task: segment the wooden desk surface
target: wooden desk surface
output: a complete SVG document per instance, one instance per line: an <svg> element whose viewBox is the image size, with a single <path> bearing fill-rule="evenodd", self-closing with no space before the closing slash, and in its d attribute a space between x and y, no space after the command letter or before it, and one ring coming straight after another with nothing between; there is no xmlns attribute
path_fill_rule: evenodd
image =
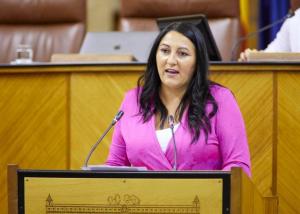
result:
<svg viewBox="0 0 300 214"><path fill-rule="evenodd" d="M146 66L144 63L130 63L124 62L126 63L60 63L56 64L52 63L39 63L24 65L0 64L0 73L21 73L52 72L50 73L59 72L69 73L86 72L104 72L111 71L109 72L118 71L143 71ZM258 71L258 69L264 71L300 71L300 62L286 62L288 63L280 62L269 62L265 63L259 62L250 62L246 63L232 62L212 62L210 68L211 71Z"/></svg>

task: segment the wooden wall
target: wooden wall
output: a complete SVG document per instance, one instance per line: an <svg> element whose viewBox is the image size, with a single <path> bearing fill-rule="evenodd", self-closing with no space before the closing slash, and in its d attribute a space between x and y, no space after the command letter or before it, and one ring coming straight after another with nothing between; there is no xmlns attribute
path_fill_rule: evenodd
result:
<svg viewBox="0 0 300 214"><path fill-rule="evenodd" d="M294 71L292 72L279 72L278 75L278 119L277 130L278 134L277 147L277 193L281 200L279 202L280 213L300 213L300 205L298 204L300 200L300 161L299 157L300 151L300 72Z"/></svg>
<svg viewBox="0 0 300 214"><path fill-rule="evenodd" d="M125 91L135 86L137 78L144 69L144 65L56 65L36 66L0 66L0 187L0 209L2 213L7 213L6 172L6 163L17 163L21 168L42 169L78 169L82 166L88 151L111 121L118 109ZM262 194L266 195L279 194L279 213L300 213L300 209L297 203L300 198L297 194L300 190L300 163L296 156L300 153L300 108L300 65L263 65L220 64L211 66L212 74L212 79L228 87L234 92L244 117L246 125L252 161L252 179ZM107 155L111 138L112 131L100 145L92 157L90 163L103 163Z"/></svg>

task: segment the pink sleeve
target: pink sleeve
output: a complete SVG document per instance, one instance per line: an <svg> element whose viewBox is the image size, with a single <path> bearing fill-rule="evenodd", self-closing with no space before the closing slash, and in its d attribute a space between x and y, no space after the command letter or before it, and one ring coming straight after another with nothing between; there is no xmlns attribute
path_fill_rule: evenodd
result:
<svg viewBox="0 0 300 214"><path fill-rule="evenodd" d="M229 170L233 167L241 167L248 176L251 177L250 162L250 157L247 139L244 122L240 110L236 101L232 93L228 90L223 90L218 100L218 111L216 117L216 132L220 145L220 150L222 155L223 163L222 170Z"/></svg>
<svg viewBox="0 0 300 214"><path fill-rule="evenodd" d="M119 122L117 122L114 128L113 136L112 138L112 142L110 146L110 149L108 157L105 164L107 165L116 166L130 166L130 163L127 157L126 149L126 145L121 132L122 121L122 117ZM124 110L124 114L123 118L125 116L126 112L123 108L124 108L124 103L126 102L126 98L125 98L121 106L120 110Z"/></svg>

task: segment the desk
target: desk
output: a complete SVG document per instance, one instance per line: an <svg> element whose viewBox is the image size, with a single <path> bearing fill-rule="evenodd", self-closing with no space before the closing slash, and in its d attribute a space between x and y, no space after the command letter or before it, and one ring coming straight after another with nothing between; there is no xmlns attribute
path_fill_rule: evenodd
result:
<svg viewBox="0 0 300 214"><path fill-rule="evenodd" d="M105 64L57 65L42 64L22 66L16 66L0 65L0 162L0 181L1 185L0 200L0 209L6 211L6 163L18 163L20 168L43 169L77 169L81 167L88 152L92 146L111 121L118 109L126 90L135 87L137 79L145 68L145 64ZM279 63L256 64L252 63L246 64L219 63L211 65L211 78L232 90L237 99L245 120L252 161L253 181L263 195L279 194L279 207L280 213L287 213L300 212L298 204L300 188L300 162L298 158L300 150L300 63L287 64ZM107 157L112 131L96 150L90 162L91 164L104 162Z"/></svg>

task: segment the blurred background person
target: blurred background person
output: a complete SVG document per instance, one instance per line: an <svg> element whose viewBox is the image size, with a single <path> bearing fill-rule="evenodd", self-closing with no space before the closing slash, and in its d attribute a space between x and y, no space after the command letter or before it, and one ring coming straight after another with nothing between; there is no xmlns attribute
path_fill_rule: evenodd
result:
<svg viewBox="0 0 300 214"><path fill-rule="evenodd" d="M294 11L294 15L292 17L285 20L280 29L279 30L280 25L275 25L273 29L266 33L269 34L271 39L275 34L275 38L269 43L268 42L266 34L262 33L259 38L260 38L260 44L259 42L260 47L265 48L260 51L271 52L300 52L300 44L299 40L300 36L300 10L299 8ZM240 54L239 61L247 61L248 59L249 53L253 52L257 52L257 49L252 49L248 48ZM292 0L291 3L292 8L296 8L300 2L299 0ZM289 4L286 3L286 8L282 13L282 17L285 11L289 8ZM265 23L262 20L261 23ZM274 22L277 21L273 19Z"/></svg>

